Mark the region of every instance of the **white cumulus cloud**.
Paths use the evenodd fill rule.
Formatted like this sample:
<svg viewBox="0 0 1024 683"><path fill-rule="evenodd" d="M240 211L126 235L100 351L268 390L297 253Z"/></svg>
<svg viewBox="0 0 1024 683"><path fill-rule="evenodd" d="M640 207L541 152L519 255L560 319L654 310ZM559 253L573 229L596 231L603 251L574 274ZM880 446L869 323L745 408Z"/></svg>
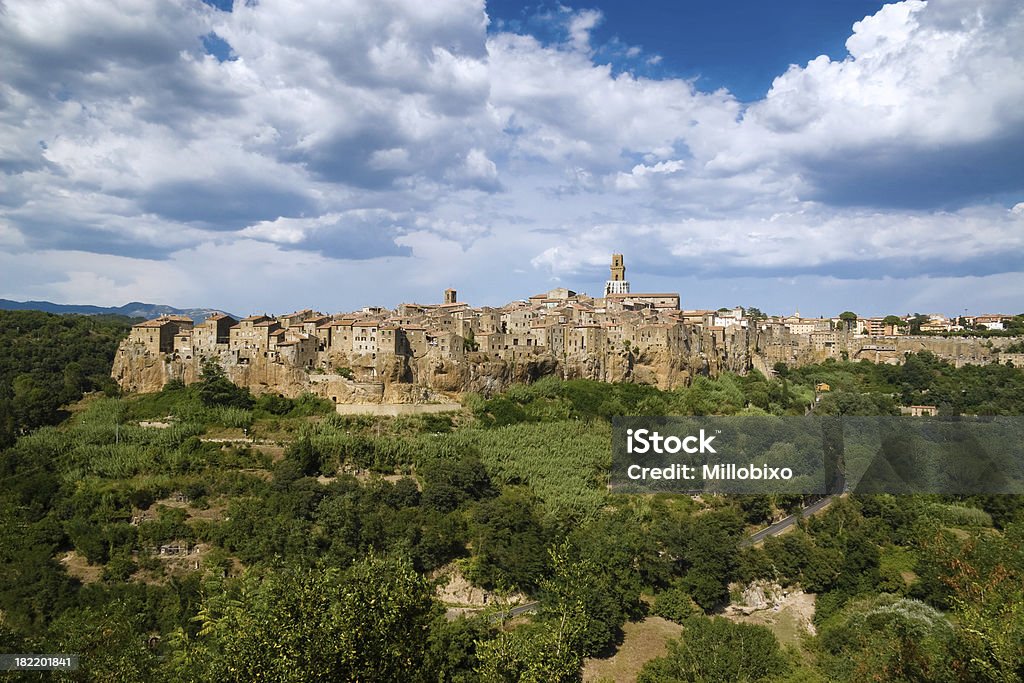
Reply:
<svg viewBox="0 0 1024 683"><path fill-rule="evenodd" d="M0 17L0 239L7 273L0 296L115 302L120 298L222 306L240 313L288 300L287 309L304 304L312 282L373 282L387 304L455 284L475 303L500 303L548 281L600 288L610 251L627 251L633 277L667 289L698 274L724 295L728 280L755 279L784 300L778 281L834 283L896 277L907 290L933 279L995 282L993 307L1006 298L1024 263L1024 168L1018 159L1024 142L1024 8L1018 0L909 0L893 3L851 26L844 59L819 56L778 75L764 99L745 105L725 90L705 91L684 79L638 75L606 55L653 65L664 60L617 40L603 51L594 31L605 19L598 10L563 8L554 19L563 28L557 41L489 27L483 0L334 0L237 2L225 13L196 0L5 0ZM359 287L334 287L319 306L342 309L367 303ZM228 45L224 62L204 47L214 36Z"/></svg>

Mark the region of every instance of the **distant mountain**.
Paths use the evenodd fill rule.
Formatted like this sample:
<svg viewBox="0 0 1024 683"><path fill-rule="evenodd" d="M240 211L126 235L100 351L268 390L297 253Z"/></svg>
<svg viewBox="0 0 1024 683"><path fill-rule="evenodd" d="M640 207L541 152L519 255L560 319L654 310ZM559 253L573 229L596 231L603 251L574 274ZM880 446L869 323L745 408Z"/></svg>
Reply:
<svg viewBox="0 0 1024 683"><path fill-rule="evenodd" d="M201 322L211 315L226 312L216 309L199 308L181 309L165 305L153 304L138 302L131 302L119 307L102 307L90 305L57 304L46 301L34 301L22 302L0 299L0 310L35 310L57 314L108 315L121 315L129 317L150 319L163 315L182 315L192 318L197 323Z"/></svg>

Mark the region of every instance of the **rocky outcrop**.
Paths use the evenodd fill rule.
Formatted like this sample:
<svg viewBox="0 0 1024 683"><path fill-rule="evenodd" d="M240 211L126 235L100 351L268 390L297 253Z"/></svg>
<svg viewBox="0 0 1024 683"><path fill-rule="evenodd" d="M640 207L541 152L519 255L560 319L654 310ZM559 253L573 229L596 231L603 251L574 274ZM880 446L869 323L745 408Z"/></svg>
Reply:
<svg viewBox="0 0 1024 683"><path fill-rule="evenodd" d="M171 365L170 357L149 354L143 348L123 342L115 357L111 375L123 391L134 392L150 392L159 391L169 380L184 377L184 367L177 372Z"/></svg>
<svg viewBox="0 0 1024 683"><path fill-rule="evenodd" d="M662 347L609 349L593 353L555 355L542 350L527 354L514 354L509 358L475 352L446 356L433 349L419 357L390 354L322 354L305 366L292 364L270 354L245 358L226 349L210 359L220 364L232 381L256 393L277 393L294 398L308 391L338 404L417 403L451 400L453 395L474 392L489 396L517 383L531 383L545 376L653 385L665 390L687 385L698 375L715 376L724 372L745 373L753 369L769 375L778 361L793 366L821 362L829 358L867 359L873 362L898 362L908 353L926 350L957 364L996 362L1003 339L948 339L929 337L863 338L837 333L833 339L818 343L806 335L792 335L780 328L750 332L738 327L728 329L691 327L673 351ZM176 353L154 354L143 346L126 339L117 352L111 374L126 392L155 392L174 379L190 384L200 378L202 359Z"/></svg>

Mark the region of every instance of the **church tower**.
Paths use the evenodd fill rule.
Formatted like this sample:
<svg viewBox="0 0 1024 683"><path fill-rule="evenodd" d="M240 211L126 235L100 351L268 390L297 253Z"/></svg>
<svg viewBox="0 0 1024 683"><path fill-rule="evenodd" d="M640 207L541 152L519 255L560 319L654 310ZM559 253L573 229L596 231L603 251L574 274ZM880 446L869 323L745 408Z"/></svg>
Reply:
<svg viewBox="0 0 1024 683"><path fill-rule="evenodd" d="M606 282L605 291L605 296L612 294L627 294L631 291L629 283L625 278L625 272L624 259L622 254L613 254L610 269L610 279Z"/></svg>

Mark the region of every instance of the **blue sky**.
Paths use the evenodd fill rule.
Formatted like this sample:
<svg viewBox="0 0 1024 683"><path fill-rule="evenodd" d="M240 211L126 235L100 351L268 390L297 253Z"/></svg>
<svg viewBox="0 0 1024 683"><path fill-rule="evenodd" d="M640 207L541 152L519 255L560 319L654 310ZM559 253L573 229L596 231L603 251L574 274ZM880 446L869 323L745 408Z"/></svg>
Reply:
<svg viewBox="0 0 1024 683"><path fill-rule="evenodd" d="M187 0L5 0L0 28L0 297L114 305L134 300L252 312L314 307L326 312L438 299L449 285L474 305L497 305L557 286L599 293L611 252L624 252L633 290L680 291L684 308L748 305L779 313L830 314L847 309L867 314L1024 310L1024 26L1024 5L1017 0L702 2L485 3L481 0L331 0L234 2Z"/></svg>
<svg viewBox="0 0 1024 683"><path fill-rule="evenodd" d="M886 3L875 0L785 0L779 3L762 0L645 0L639 3L622 0L572 4L573 10L597 10L603 16L591 34L599 56L622 68L631 68L652 76L694 79L701 90L726 88L742 101L754 101L765 96L774 78L793 64L803 64L823 53L840 61L846 54L845 43L853 23L879 10ZM568 10L567 4L556 2L523 2L515 0L493 0L486 5L492 32L507 30L532 32L552 40L564 39L564 32L554 30L546 17ZM622 56L622 47L642 47L643 55L632 59ZM645 63L652 56L660 57L655 65Z"/></svg>

